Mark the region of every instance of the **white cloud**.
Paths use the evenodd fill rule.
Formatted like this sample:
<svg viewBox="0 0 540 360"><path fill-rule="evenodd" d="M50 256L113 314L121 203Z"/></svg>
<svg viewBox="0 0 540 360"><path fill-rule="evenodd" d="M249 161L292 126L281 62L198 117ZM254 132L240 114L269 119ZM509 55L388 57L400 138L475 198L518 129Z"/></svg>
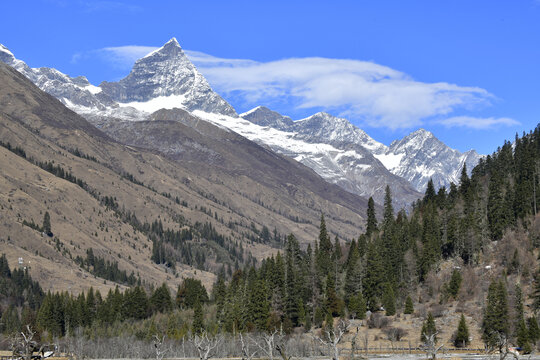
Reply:
<svg viewBox="0 0 540 360"><path fill-rule="evenodd" d="M100 49L95 51L99 56L112 63L117 67L127 69L131 68L136 60L143 57L154 50L158 49L158 47L147 46L131 45L126 46L112 47L108 47Z"/></svg>
<svg viewBox="0 0 540 360"><path fill-rule="evenodd" d="M199 52L186 52L217 92L238 96L248 105L258 105L259 101L267 103L290 97L297 108L323 108L360 121L372 127L407 128L421 125L426 119L451 113L458 108L469 108L481 103L488 103L492 95L485 90L477 87L463 87L447 83L425 83L416 81L406 74L388 67L365 61L322 58L297 58L266 62L260 62L244 59L228 59L218 58Z"/></svg>
<svg viewBox="0 0 540 360"><path fill-rule="evenodd" d="M509 118L502 117L500 118L488 117L490 118L482 118L467 116L458 116L445 119L439 122L447 127L466 127L478 130L491 128L497 126L510 126L519 125L520 123L516 120Z"/></svg>
<svg viewBox="0 0 540 360"><path fill-rule="evenodd" d="M246 107L284 102L296 108L312 108L323 109L341 116L346 116L364 125L394 129L418 127L462 109L470 110L480 105L488 105L493 97L487 90L477 87L466 87L444 82L428 83L417 81L408 75L389 67L366 61L314 57L308 58L295 58L264 62L260 62L248 59L235 59L221 58L197 51L184 50L186 54L217 92L233 98ZM130 45L129 46L109 47L91 52L122 69L130 69L136 60L157 49L157 47ZM492 118L480 119L469 123L462 117L452 117L440 122L449 127L466 126L481 129L491 126L516 124L515 120L504 118L496 119ZM75 54L72 61L76 61L81 55Z"/></svg>

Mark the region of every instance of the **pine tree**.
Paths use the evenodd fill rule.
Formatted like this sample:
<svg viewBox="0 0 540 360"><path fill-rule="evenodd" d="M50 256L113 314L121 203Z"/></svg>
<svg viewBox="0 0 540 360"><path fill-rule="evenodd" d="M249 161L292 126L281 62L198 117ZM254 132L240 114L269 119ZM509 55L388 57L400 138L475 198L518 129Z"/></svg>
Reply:
<svg viewBox="0 0 540 360"><path fill-rule="evenodd" d="M529 338L532 344L536 344L540 338L540 330L536 316L532 316L527 319L528 335Z"/></svg>
<svg viewBox="0 0 540 360"><path fill-rule="evenodd" d="M332 244L329 235L328 236L324 215L321 214L320 224L320 228L318 246L318 253L316 254L318 270L318 273L322 275L327 274L331 271L332 267Z"/></svg>
<svg viewBox="0 0 540 360"><path fill-rule="evenodd" d="M434 318L431 312L429 312L427 318L423 324L421 332L421 342L426 342L427 338L432 335L435 335L434 340L435 344L438 340L436 335L437 331Z"/></svg>
<svg viewBox="0 0 540 360"><path fill-rule="evenodd" d="M44 215L42 228L44 233L50 237L52 237L53 234L51 228L51 222L50 215L48 211L46 211Z"/></svg>
<svg viewBox="0 0 540 360"><path fill-rule="evenodd" d="M204 329L204 322L203 311L201 302L197 300L194 306L194 314L192 326L192 331L193 333L198 335L202 333Z"/></svg>
<svg viewBox="0 0 540 360"><path fill-rule="evenodd" d="M266 327L269 315L269 305L267 297L267 291L265 282L262 280L255 280L253 285L249 292L249 303L248 308L250 321L253 323L258 330L263 331L267 328Z"/></svg>
<svg viewBox="0 0 540 360"><path fill-rule="evenodd" d="M389 185L387 185L385 189L384 207L383 222L383 227L384 231L388 231L391 225L393 224L394 220L394 211L392 203L392 198L391 191Z"/></svg>
<svg viewBox="0 0 540 360"><path fill-rule="evenodd" d="M428 182L425 193L424 199L423 199L425 203L429 202L434 200L436 196L435 190L432 178L430 178L430 179Z"/></svg>
<svg viewBox="0 0 540 360"><path fill-rule="evenodd" d="M537 313L540 309L540 267L534 277L533 290L531 297L533 299L532 308L535 313Z"/></svg>
<svg viewBox="0 0 540 360"><path fill-rule="evenodd" d="M370 197L368 201L367 216L366 235L368 238L374 233L377 231L377 221L375 211L375 205L374 201L372 197Z"/></svg>
<svg viewBox="0 0 540 360"><path fill-rule="evenodd" d="M468 345L470 341L469 340L469 332L464 315L462 313L461 316L458 326L456 334L454 340L454 346L457 347L464 347Z"/></svg>
<svg viewBox="0 0 540 360"><path fill-rule="evenodd" d="M173 307L172 300L168 286L164 282L161 286L156 289L150 298L150 305L154 314L159 312L164 313L171 311Z"/></svg>
<svg viewBox="0 0 540 360"><path fill-rule="evenodd" d="M385 271L382 258L375 244L371 243L367 247L366 264L366 273L364 279L364 294L367 304L368 309L372 311L378 310L383 288L384 276Z"/></svg>
<svg viewBox="0 0 540 360"><path fill-rule="evenodd" d="M394 292L391 285L388 282L385 286L385 291L383 297L383 305L385 309L386 315L387 316L392 316L396 314L395 297Z"/></svg>
<svg viewBox="0 0 540 360"><path fill-rule="evenodd" d="M451 297L456 298L459 292L462 281L462 277L460 272L456 269L454 269L452 273L452 275L447 287L447 291Z"/></svg>
<svg viewBox="0 0 540 360"><path fill-rule="evenodd" d="M327 313L335 317L341 315L341 303L335 291L335 285L333 279L333 277L329 274L327 278L326 291L326 295L325 308Z"/></svg>
<svg viewBox="0 0 540 360"><path fill-rule="evenodd" d="M502 281L493 281L489 287L486 302L486 306L484 310L484 316L482 324L482 339L488 348L494 348L501 345L499 341L500 337L508 338L509 334L509 328L508 324L509 320L508 311L509 313L506 287Z"/></svg>
<svg viewBox="0 0 540 360"><path fill-rule="evenodd" d="M413 314L414 312L414 308L412 299L409 294L409 296L407 296L405 304L404 314Z"/></svg>
<svg viewBox="0 0 540 360"><path fill-rule="evenodd" d="M518 283L515 286L515 324L515 334L517 341L518 346L522 348L525 352L530 353L531 347L529 341L529 331L528 331L524 316L524 312L523 299L521 287Z"/></svg>

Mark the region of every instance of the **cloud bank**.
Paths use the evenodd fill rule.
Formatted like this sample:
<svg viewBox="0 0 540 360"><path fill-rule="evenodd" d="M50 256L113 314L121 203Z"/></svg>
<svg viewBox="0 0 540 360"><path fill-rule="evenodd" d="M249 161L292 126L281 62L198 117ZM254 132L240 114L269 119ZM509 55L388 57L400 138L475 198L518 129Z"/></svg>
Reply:
<svg viewBox="0 0 540 360"><path fill-rule="evenodd" d="M455 112L461 110L472 110L478 107L489 105L494 96L483 88L461 86L445 82L429 83L417 81L408 75L389 67L366 61L315 57L286 59L266 62L260 62L248 59L230 59L216 57L202 52L186 50L186 54L217 92L230 98L232 97L246 107L267 104L285 102L298 109L317 108L350 118L367 126L394 129L412 128L435 122L450 127L467 127L475 129L484 129L496 126L509 126L519 124L515 120L507 118L480 118L464 116L451 116ZM131 67L136 60L157 49L157 47L131 45L118 47L108 47L95 51L98 55L120 67Z"/></svg>
<svg viewBox="0 0 540 360"><path fill-rule="evenodd" d="M447 127L466 127L479 130L492 128L496 126L510 126L519 125L520 123L513 119L504 117L498 118L491 117L487 118L482 118L467 116L456 116L440 121L440 123Z"/></svg>

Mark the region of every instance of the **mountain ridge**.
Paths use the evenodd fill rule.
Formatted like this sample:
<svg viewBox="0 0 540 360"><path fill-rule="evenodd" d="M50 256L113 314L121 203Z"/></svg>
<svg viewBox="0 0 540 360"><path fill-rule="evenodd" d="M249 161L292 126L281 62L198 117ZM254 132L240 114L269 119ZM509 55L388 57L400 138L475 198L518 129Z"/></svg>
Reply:
<svg viewBox="0 0 540 360"><path fill-rule="evenodd" d="M156 110L179 108L221 127L230 129L249 139L296 160L311 168L328 181L338 185L350 192L366 197L372 196L381 205L383 201L385 185L389 184L396 198L397 207L406 207L420 197L428 180L425 174L434 175L436 171L446 171L435 180L436 186L446 186L461 171L460 164L467 163L470 170L479 157L472 153L463 161L460 155L439 146L452 161L450 166L422 163L431 159L425 154L409 159L406 155L409 151L406 145L395 151L375 140L345 119L321 112L297 121L261 106L238 116L235 110L213 90L184 53L176 39L172 38L163 46L138 60L128 76L116 83L102 82L99 87L93 86L83 77L71 78L53 69L42 68L30 69L3 46L4 56L0 50L0 60L9 62L21 69L35 83L58 98L70 108L82 115L99 128L108 128L108 122L149 120ZM243 122L244 118L253 123L255 127ZM398 159L399 165L393 164Z"/></svg>

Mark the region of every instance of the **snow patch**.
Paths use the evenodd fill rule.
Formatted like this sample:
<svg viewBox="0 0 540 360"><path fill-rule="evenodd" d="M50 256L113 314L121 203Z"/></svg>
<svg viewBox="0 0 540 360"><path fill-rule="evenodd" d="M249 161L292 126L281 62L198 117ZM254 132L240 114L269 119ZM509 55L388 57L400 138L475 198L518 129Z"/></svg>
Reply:
<svg viewBox="0 0 540 360"><path fill-rule="evenodd" d="M90 92L90 93L95 95L101 92L102 90L101 88L90 84L86 86L85 85L84 89Z"/></svg>
<svg viewBox="0 0 540 360"><path fill-rule="evenodd" d="M163 96L157 97L145 102L137 102L119 103L120 106L125 107L132 107L140 111L151 113L161 109L169 109L178 108L185 109L185 106L183 104L186 99L185 95L170 95L168 96Z"/></svg>
<svg viewBox="0 0 540 360"><path fill-rule="evenodd" d="M398 154L392 153L385 153L383 154L374 154L374 155L388 170L392 172L392 170L396 168L400 165L401 161L405 154L403 153Z"/></svg>
<svg viewBox="0 0 540 360"><path fill-rule="evenodd" d="M262 106L258 106L254 108L243 113L238 116L242 117L247 116L257 111L262 108L264 107Z"/></svg>
<svg viewBox="0 0 540 360"><path fill-rule="evenodd" d="M14 54L6 47L4 45L0 44L0 51L1 51L8 54L9 55L14 58Z"/></svg>

